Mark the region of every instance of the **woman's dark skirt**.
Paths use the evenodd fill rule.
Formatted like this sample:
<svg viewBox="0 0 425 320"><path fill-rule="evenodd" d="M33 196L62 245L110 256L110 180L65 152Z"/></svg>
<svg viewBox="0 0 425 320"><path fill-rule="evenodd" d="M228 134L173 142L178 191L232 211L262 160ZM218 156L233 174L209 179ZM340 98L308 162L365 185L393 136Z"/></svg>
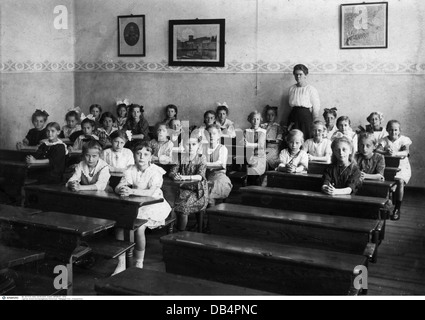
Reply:
<svg viewBox="0 0 425 320"><path fill-rule="evenodd" d="M301 107L293 107L289 117L289 124L293 123L294 124L292 128L293 129L297 129L303 132L305 140L309 139L312 137L312 133L311 129L313 122L313 116L311 110L307 108Z"/></svg>

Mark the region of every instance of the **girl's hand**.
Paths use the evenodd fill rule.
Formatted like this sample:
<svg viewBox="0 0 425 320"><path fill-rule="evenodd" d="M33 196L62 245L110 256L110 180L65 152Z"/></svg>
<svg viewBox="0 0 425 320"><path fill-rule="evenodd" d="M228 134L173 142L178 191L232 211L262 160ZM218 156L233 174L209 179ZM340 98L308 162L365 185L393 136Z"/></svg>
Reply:
<svg viewBox="0 0 425 320"><path fill-rule="evenodd" d="M315 159L315 157L310 154L308 154L309 161L314 161Z"/></svg>
<svg viewBox="0 0 425 320"><path fill-rule="evenodd" d="M119 191L120 196L123 197L128 197L133 194L134 194L134 193L133 189L132 189L127 186L123 186Z"/></svg>
<svg viewBox="0 0 425 320"><path fill-rule="evenodd" d="M183 180L181 175L180 174L176 174L174 178L174 180L178 181L182 181Z"/></svg>
<svg viewBox="0 0 425 320"><path fill-rule="evenodd" d="M381 181L385 181L385 177L381 175L379 175L379 180Z"/></svg>
<svg viewBox="0 0 425 320"><path fill-rule="evenodd" d="M37 161L36 160L33 156L30 155L26 157L26 160L27 164L33 164Z"/></svg>
<svg viewBox="0 0 425 320"><path fill-rule="evenodd" d="M332 185L324 185L322 188L322 190L324 193L332 196L336 194L336 190L334 186Z"/></svg>
<svg viewBox="0 0 425 320"><path fill-rule="evenodd" d="M366 173L365 172L361 172L360 176L360 180L362 180L362 181L366 179Z"/></svg>
<svg viewBox="0 0 425 320"><path fill-rule="evenodd" d="M17 150L21 150L23 147L23 143L22 142L18 142L16 145Z"/></svg>
<svg viewBox="0 0 425 320"><path fill-rule="evenodd" d="M77 192L81 190L81 187L79 182L77 181L73 181L69 183L69 189L74 192Z"/></svg>

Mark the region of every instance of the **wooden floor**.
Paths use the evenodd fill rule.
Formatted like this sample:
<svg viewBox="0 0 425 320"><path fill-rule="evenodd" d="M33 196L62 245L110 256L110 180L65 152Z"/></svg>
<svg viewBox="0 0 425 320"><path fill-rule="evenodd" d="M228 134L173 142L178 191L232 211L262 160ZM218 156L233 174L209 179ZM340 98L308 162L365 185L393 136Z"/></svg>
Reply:
<svg viewBox="0 0 425 320"><path fill-rule="evenodd" d="M381 244L378 264L370 266L369 275L369 296L420 295L425 295L425 194L411 193L407 195L403 206L402 219L397 222L389 221L385 241ZM94 295L93 287L95 279L104 277L114 270L115 263L110 261L98 261L95 267L90 270L77 269L75 281L75 295ZM162 250L159 239L166 231L152 233L148 237L148 241L145 265L147 269L164 271L164 265L162 261ZM233 194L228 202L240 203L240 198L238 194Z"/></svg>

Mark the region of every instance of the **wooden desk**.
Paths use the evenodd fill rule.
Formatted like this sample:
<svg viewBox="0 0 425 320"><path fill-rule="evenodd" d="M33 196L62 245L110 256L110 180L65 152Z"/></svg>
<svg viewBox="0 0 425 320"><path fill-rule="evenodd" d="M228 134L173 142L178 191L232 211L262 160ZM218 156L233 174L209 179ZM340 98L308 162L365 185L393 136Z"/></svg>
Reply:
<svg viewBox="0 0 425 320"><path fill-rule="evenodd" d="M116 227L124 229L124 240L128 242L135 242L134 235L135 228L140 225L137 216L141 207L163 202L163 199L157 199L150 197L132 197L122 198L114 193L108 193L104 191L88 191L76 193L68 190L66 187L54 186L30 186L25 188L26 196L25 202L27 207L40 209L46 211L52 211L110 220L116 221ZM131 265L133 252L131 249L127 254L128 265Z"/></svg>
<svg viewBox="0 0 425 320"><path fill-rule="evenodd" d="M29 263L37 261L44 259L45 254L41 252L37 252L24 249L21 249L13 247L8 247L0 244L0 270L4 270Z"/></svg>
<svg viewBox="0 0 425 320"><path fill-rule="evenodd" d="M98 281L95 285L95 289L98 295L127 296L220 296L262 296L271 295L271 293L260 291L199 279L150 270L134 268L130 268L116 276Z"/></svg>
<svg viewBox="0 0 425 320"><path fill-rule="evenodd" d="M272 171L266 172L267 178L267 187L277 188L292 189L308 191L320 191L322 187L322 175L316 174L310 174L304 173L294 174ZM365 180L362 185L357 194L358 195L370 197L377 197L391 199L392 190L395 186L395 182L391 181L379 181Z"/></svg>
<svg viewBox="0 0 425 320"><path fill-rule="evenodd" d="M32 155L36 152L34 151L30 151L14 150L10 150L0 149L0 159L3 160L7 160L24 162L26 161L26 157L29 155Z"/></svg>
<svg viewBox="0 0 425 320"><path fill-rule="evenodd" d="M341 216L376 220L388 218L387 199L359 196L348 195L340 196L330 196L320 192L316 192L264 187L251 186L240 189L242 196L242 204L248 205L286 210L290 210Z"/></svg>
<svg viewBox="0 0 425 320"><path fill-rule="evenodd" d="M231 204L221 204L207 210L212 234L268 242L308 247L354 254L363 255L375 262L377 258L377 249L384 236L385 228L385 221L360 219L291 211L255 207Z"/></svg>
<svg viewBox="0 0 425 320"><path fill-rule="evenodd" d="M398 168L400 165L400 161L403 159L405 159L405 157L401 157L385 156L385 163L387 168Z"/></svg>
<svg viewBox="0 0 425 320"><path fill-rule="evenodd" d="M161 238L164 251L164 258L167 272L180 275L194 277L285 295L338 295L359 294L353 287L354 274L353 270L357 266L369 266L366 258L362 256L305 248L219 236L195 233L183 232L177 234L169 235Z"/></svg>
<svg viewBox="0 0 425 320"><path fill-rule="evenodd" d="M316 174L323 175L323 174L325 170L330 164L331 163L312 161L309 162L308 173L312 174Z"/></svg>
<svg viewBox="0 0 425 320"><path fill-rule="evenodd" d="M80 257L91 251L90 248L84 242L90 237L112 228L115 226L115 221L78 216L54 212L46 212L29 215L25 212L21 212L4 210L0 212L0 225L1 231L0 238L3 243L12 244L21 248L39 250L46 252L46 256L52 259L62 262L67 266L69 279L69 283L68 294L72 295L72 273L73 263Z"/></svg>

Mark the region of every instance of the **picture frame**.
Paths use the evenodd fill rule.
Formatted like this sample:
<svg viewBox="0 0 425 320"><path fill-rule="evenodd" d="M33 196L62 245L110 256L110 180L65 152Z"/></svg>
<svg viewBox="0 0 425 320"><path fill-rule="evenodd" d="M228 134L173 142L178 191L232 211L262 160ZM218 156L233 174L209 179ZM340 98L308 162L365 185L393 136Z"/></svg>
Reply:
<svg viewBox="0 0 425 320"><path fill-rule="evenodd" d="M145 15L127 15L125 16L118 16L118 57L146 57L146 44Z"/></svg>
<svg viewBox="0 0 425 320"><path fill-rule="evenodd" d="M206 19L202 20L197 19L193 20L169 20L169 66L175 66L213 67L225 67L225 19Z"/></svg>
<svg viewBox="0 0 425 320"><path fill-rule="evenodd" d="M340 49L384 49L388 48L388 2L375 2L371 3L343 4L340 7Z"/></svg>

